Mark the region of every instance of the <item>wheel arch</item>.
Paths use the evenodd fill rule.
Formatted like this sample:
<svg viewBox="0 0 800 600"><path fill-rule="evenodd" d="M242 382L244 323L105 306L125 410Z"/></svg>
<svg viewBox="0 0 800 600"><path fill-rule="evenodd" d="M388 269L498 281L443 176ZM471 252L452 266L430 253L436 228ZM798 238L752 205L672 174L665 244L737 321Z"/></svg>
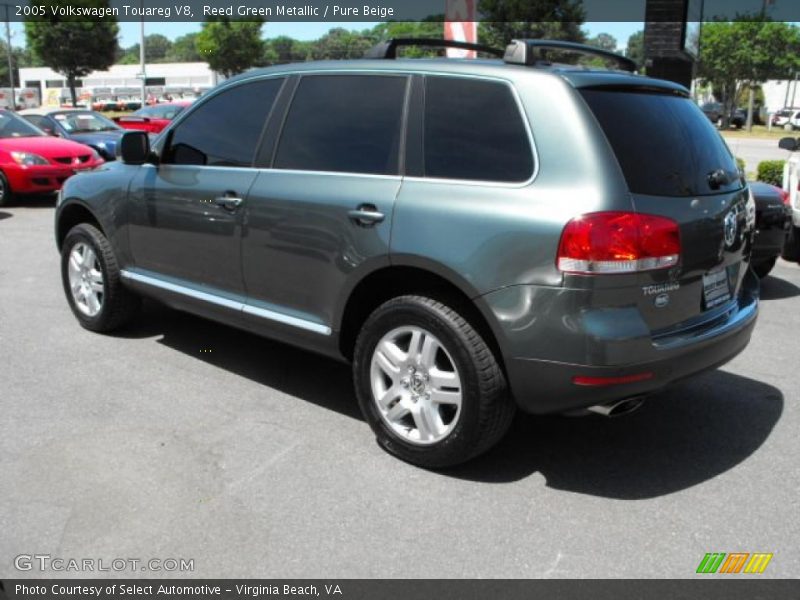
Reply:
<svg viewBox="0 0 800 600"><path fill-rule="evenodd" d="M85 205L77 200L71 201L67 200L59 209L56 224L56 241L59 251L62 246L67 233L75 226L82 223L89 223L95 226L106 236L106 231L95 214Z"/></svg>
<svg viewBox="0 0 800 600"><path fill-rule="evenodd" d="M460 278L448 276L439 269L426 265L403 263L398 264L393 260L393 264L375 270L366 275L352 288L343 305L338 323L339 341L339 351L347 359L352 361L355 344L361 325L376 308L393 297L411 294L427 296L443 302L458 312L478 331L492 351L501 367L505 371L503 356L498 340L498 336L491 316L486 314L481 306L473 300L479 294L465 282L455 283Z"/></svg>

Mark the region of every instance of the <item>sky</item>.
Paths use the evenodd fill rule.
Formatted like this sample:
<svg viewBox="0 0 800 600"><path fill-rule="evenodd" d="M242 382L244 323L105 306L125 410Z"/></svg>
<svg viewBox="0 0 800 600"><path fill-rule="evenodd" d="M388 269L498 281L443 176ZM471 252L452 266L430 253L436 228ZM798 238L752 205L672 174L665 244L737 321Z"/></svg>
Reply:
<svg viewBox="0 0 800 600"><path fill-rule="evenodd" d="M270 38L285 35L301 40L311 40L319 38L330 29L338 27L355 30L369 29L379 23L372 22L268 22L263 29L264 38ZM585 22L583 26L591 38L600 33L609 33L617 39L620 51L625 49L629 35L644 28L642 22ZM201 22L174 22L156 23L145 23L145 35L160 33L173 40L183 35L200 30ZM124 49L140 41L140 22L120 22L120 44ZM25 37L21 23L11 23L12 35L12 46L25 46Z"/></svg>

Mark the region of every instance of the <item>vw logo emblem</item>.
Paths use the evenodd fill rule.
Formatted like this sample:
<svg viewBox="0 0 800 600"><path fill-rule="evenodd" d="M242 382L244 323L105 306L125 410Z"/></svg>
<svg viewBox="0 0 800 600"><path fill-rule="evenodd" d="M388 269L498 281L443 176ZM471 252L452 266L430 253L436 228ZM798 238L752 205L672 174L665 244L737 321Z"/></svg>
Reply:
<svg viewBox="0 0 800 600"><path fill-rule="evenodd" d="M729 212L725 217L723 222L724 228L724 240L726 247L731 248L736 241L737 231L737 220L735 212Z"/></svg>

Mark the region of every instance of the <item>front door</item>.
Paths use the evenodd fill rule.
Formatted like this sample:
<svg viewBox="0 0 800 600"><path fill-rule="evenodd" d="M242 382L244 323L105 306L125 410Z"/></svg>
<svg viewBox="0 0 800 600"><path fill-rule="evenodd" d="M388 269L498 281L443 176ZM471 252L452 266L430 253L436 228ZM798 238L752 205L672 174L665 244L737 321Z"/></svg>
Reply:
<svg viewBox="0 0 800 600"><path fill-rule="evenodd" d="M162 278L173 284L208 287L210 292L243 293L240 247L243 209L257 172L253 167L254 156L269 112L283 82L279 77L237 85L214 95L186 113L166 135L159 165L144 165L131 183L128 206L132 212L129 231L130 248L136 270L149 277Z"/></svg>

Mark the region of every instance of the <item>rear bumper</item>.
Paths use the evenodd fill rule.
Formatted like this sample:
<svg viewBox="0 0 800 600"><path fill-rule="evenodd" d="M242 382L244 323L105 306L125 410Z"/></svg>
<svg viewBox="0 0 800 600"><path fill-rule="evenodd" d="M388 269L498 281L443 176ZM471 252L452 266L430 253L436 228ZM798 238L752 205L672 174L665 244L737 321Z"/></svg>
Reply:
<svg viewBox="0 0 800 600"><path fill-rule="evenodd" d="M590 331L577 333L584 338L584 354L591 360L574 362L523 357L506 357L506 370L512 393L520 408L533 414L558 413L630 397L653 393L676 381L720 366L733 358L747 346L756 322L758 307L758 280L752 272L747 273L739 297L720 311L714 311L713 319L657 339L638 329L635 324L619 322L617 327L608 328L608 337L604 340ZM609 378L647 377L633 382L598 386L578 385L572 380L576 377ZM559 355L559 338L550 336L547 341L554 355ZM628 349L628 360L621 360L621 348ZM568 317L551 317L573 326ZM617 357L613 361L602 358Z"/></svg>

